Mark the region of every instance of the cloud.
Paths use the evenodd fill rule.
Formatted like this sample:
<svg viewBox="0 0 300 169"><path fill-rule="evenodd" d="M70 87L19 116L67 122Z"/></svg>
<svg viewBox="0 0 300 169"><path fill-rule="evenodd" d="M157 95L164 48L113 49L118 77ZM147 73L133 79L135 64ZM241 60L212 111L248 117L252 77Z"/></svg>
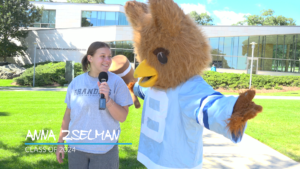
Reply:
<svg viewBox="0 0 300 169"><path fill-rule="evenodd" d="M259 7L263 6L260 4L259 4L255 4Z"/></svg>
<svg viewBox="0 0 300 169"><path fill-rule="evenodd" d="M216 24L217 25L230 25L235 24L239 21L241 21L245 20L244 15L250 15L250 13L236 13L232 11L219 11L215 10L214 12L213 10L214 15L219 18L221 22Z"/></svg>
<svg viewBox="0 0 300 169"><path fill-rule="evenodd" d="M216 4L216 0L207 0L207 4Z"/></svg>
<svg viewBox="0 0 300 169"><path fill-rule="evenodd" d="M210 16L210 14L206 9L205 5L199 4L201 3L195 4L190 4L186 3L188 4L180 4L180 6L183 10L185 13L186 14L190 13L192 11L196 11L198 14L207 12L207 14L209 14Z"/></svg>

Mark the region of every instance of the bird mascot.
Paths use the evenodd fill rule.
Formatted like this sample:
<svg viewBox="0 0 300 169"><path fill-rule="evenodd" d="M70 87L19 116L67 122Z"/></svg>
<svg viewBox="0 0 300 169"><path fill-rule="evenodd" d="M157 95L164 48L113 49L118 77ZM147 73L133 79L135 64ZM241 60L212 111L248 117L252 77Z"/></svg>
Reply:
<svg viewBox="0 0 300 169"><path fill-rule="evenodd" d="M136 59L140 63L133 73L134 78L138 78L138 82L132 82L128 83L129 90L143 100L141 126L137 159L148 168L152 169L161 168L168 169L177 168L202 168L203 158L203 142L202 138L204 128L222 135L236 143L240 142L247 126L247 120L255 117L257 113L262 112L262 106L255 104L252 100L255 95L255 90L247 90L239 94L239 97L231 96L225 96L219 92L215 91L201 76L212 61L212 57L210 53L211 48L206 37L202 31L190 17L184 13L182 9L172 0L149 0L147 4L135 1L127 1L125 5L125 12L133 30L134 51L136 54Z"/></svg>

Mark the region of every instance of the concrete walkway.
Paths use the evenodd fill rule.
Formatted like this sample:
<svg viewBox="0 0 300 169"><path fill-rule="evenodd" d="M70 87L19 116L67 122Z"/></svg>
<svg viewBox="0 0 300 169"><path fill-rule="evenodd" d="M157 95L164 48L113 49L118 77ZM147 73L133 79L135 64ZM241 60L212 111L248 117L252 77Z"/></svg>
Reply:
<svg viewBox="0 0 300 169"><path fill-rule="evenodd" d="M241 142L236 144L222 135L216 133L206 129L204 129L203 140L204 144L203 153L204 155L203 168L208 169L214 168L231 169L300 169L300 163L297 162L282 154L266 145L251 137L245 134Z"/></svg>

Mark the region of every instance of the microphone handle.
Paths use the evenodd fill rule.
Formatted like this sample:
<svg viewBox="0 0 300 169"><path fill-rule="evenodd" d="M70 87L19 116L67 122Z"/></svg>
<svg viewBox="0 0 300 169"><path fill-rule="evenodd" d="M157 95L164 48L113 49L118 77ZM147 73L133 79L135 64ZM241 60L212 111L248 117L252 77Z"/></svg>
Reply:
<svg viewBox="0 0 300 169"><path fill-rule="evenodd" d="M99 110L105 110L106 108L106 98L105 100L104 94L101 93L101 97L99 99ZM101 82L106 82L106 80L101 80Z"/></svg>
<svg viewBox="0 0 300 169"><path fill-rule="evenodd" d="M99 110L105 110L106 108L106 99L104 98L99 98Z"/></svg>
<svg viewBox="0 0 300 169"><path fill-rule="evenodd" d="M104 98L105 99L104 93L103 95L101 92L101 98ZM101 82L106 82L106 80L104 79L102 80L101 78Z"/></svg>

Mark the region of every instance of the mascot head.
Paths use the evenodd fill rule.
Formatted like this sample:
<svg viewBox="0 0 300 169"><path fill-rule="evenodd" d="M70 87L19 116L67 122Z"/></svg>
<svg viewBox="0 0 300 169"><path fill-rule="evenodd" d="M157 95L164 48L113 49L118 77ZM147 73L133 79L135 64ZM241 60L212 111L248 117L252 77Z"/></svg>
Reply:
<svg viewBox="0 0 300 169"><path fill-rule="evenodd" d="M181 83L186 81L193 76L202 73L208 66L212 60L210 52L210 46L207 38L195 22L188 14L184 14L183 10L172 0L149 0L148 4L135 1L127 1L125 7L125 13L133 29L134 43L134 50L137 55L136 59L140 63L134 72L134 78L140 78L139 85L145 87L155 87L161 89L175 88L177 86Z"/></svg>

